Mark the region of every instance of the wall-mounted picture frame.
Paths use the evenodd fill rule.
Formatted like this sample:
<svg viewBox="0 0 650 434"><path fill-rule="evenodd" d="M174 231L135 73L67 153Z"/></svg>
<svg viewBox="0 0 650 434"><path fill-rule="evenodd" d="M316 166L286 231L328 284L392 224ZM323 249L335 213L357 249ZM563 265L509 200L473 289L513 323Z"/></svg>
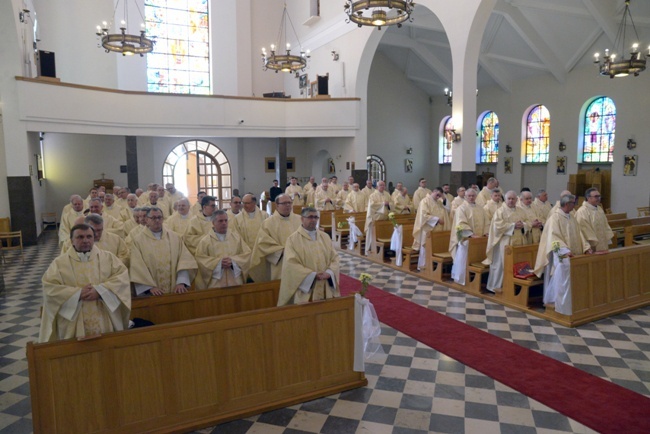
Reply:
<svg viewBox="0 0 650 434"><path fill-rule="evenodd" d="M413 171L413 159L409 158L405 159L405 172L408 173L412 173Z"/></svg>
<svg viewBox="0 0 650 434"><path fill-rule="evenodd" d="M275 172L276 168L276 161L275 157L265 157L265 172L269 173L270 172ZM295 172L295 157L287 157L287 172Z"/></svg>
<svg viewBox="0 0 650 434"><path fill-rule="evenodd" d="M566 161L567 157L563 156L559 156L557 157L556 170L556 174L566 174Z"/></svg>
<svg viewBox="0 0 650 434"><path fill-rule="evenodd" d="M623 176L636 176L637 174L638 159L638 155L624 155L624 171Z"/></svg>
<svg viewBox="0 0 650 434"><path fill-rule="evenodd" d="M312 81L310 87L310 97L314 98L314 97L318 96L318 81L316 80L317 81Z"/></svg>
<svg viewBox="0 0 650 434"><path fill-rule="evenodd" d="M308 74L303 74L299 76L299 88L302 89L308 87L309 83L308 78Z"/></svg>
<svg viewBox="0 0 650 434"><path fill-rule="evenodd" d="M513 158L511 157L506 157L504 160L504 173L507 174L512 174L513 168Z"/></svg>

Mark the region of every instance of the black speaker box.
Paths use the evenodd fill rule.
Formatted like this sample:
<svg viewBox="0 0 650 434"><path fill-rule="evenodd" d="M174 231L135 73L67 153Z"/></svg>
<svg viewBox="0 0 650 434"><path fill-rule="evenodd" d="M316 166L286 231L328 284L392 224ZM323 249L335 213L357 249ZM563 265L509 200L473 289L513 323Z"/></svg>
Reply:
<svg viewBox="0 0 650 434"><path fill-rule="evenodd" d="M41 76L56 78L55 57L55 53L47 51L39 50L38 55L39 60L38 65L38 75Z"/></svg>

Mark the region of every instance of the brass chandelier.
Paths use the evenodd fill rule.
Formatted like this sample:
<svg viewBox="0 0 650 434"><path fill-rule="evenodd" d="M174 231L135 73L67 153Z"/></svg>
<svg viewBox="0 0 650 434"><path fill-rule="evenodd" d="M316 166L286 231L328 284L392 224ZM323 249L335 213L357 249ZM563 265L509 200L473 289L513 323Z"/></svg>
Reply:
<svg viewBox="0 0 650 434"><path fill-rule="evenodd" d="M625 45L627 24L628 16L637 41L638 41L638 34L629 8L630 0L625 0L625 7L622 18L615 41L614 49L620 49L622 59L618 60L616 53L610 53L609 49L605 49L605 54L601 61L600 53L595 53L595 58L594 62L598 65L600 74L611 78L627 76L631 74L637 76L646 69L646 60L650 55L650 46L646 55L639 52L639 46L638 42L633 42L629 59L625 58Z"/></svg>
<svg viewBox="0 0 650 434"><path fill-rule="evenodd" d="M270 55L263 46L261 53L264 71L271 69L276 72L295 72L306 68L308 59L310 58L309 50L303 50L292 22L287 10L286 3L285 3L278 36L275 44L270 44ZM287 19L295 38L298 42L300 55L291 54L291 46L286 37L287 25L286 26ZM284 41L286 49L284 54L276 52Z"/></svg>
<svg viewBox="0 0 650 434"><path fill-rule="evenodd" d="M415 6L414 0L347 0L344 6L345 13L349 16L346 22L355 22L359 27L366 26L373 26L380 30L382 26L396 25L399 29L404 21L409 20Z"/></svg>
<svg viewBox="0 0 650 434"><path fill-rule="evenodd" d="M96 27L96 35L100 38L100 42L106 53L113 52L120 53L124 56L139 54L141 58L145 54L153 51L154 41L146 37L146 32L143 15L136 2L136 6L143 22L139 31L139 35L127 33L128 20L128 12L127 1L124 2L124 18L121 22L119 29L121 33L109 33L112 27L115 19L115 12L120 4L118 0L115 7L113 17L110 23L105 21Z"/></svg>

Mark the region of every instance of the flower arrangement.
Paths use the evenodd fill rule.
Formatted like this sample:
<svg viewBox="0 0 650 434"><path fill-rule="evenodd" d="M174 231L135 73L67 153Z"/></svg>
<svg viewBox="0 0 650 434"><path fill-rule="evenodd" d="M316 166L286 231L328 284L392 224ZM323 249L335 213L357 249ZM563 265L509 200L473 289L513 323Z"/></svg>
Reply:
<svg viewBox="0 0 650 434"><path fill-rule="evenodd" d="M314 206L314 204L313 203L309 203L308 206L308 207L313 208Z"/></svg>
<svg viewBox="0 0 650 434"><path fill-rule="evenodd" d="M561 247L559 242L558 241L554 241L553 243L552 241L552 249L554 253L558 255L560 263L561 263L566 256L567 255L560 255L559 252Z"/></svg>
<svg viewBox="0 0 650 434"><path fill-rule="evenodd" d="M459 243L463 241L463 230L462 226L458 225L456 228L456 233L457 239Z"/></svg>
<svg viewBox="0 0 650 434"><path fill-rule="evenodd" d="M395 217L395 213L394 212L390 212L388 215L388 219L390 220L394 227L397 227L398 225L397 221Z"/></svg>
<svg viewBox="0 0 650 434"><path fill-rule="evenodd" d="M337 228L340 229L345 228L348 223L345 221L339 221L337 224Z"/></svg>
<svg viewBox="0 0 650 434"><path fill-rule="evenodd" d="M366 292L369 285L372 280L372 276L370 274L366 273L361 273L359 277L359 279L362 285L362 290L360 291L360 295L364 297Z"/></svg>

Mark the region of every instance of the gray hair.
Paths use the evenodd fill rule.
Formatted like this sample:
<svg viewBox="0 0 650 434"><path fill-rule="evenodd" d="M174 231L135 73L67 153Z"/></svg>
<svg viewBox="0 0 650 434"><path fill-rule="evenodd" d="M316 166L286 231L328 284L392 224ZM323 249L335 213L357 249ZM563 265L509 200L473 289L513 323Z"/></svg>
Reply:
<svg viewBox="0 0 650 434"><path fill-rule="evenodd" d="M104 221L102 217L103 216L97 215L99 214L90 213L85 217L84 222L87 224L103 225Z"/></svg>
<svg viewBox="0 0 650 434"><path fill-rule="evenodd" d="M536 194L537 197L541 196L542 194L546 193L546 190L544 189L539 189Z"/></svg>
<svg viewBox="0 0 650 434"><path fill-rule="evenodd" d="M568 194L570 195L565 195L561 197L560 202L560 206L563 207L567 204L570 203L574 203L576 198L576 196L572 194Z"/></svg>
<svg viewBox="0 0 650 434"><path fill-rule="evenodd" d="M515 191L511 190L509 191L505 194L505 198L506 197L512 196L517 197L517 195ZM494 189L493 192L495 191Z"/></svg>
<svg viewBox="0 0 650 434"><path fill-rule="evenodd" d="M275 197L275 203L278 204L280 199L284 197L291 199L290 196L284 193L281 194Z"/></svg>
<svg viewBox="0 0 650 434"><path fill-rule="evenodd" d="M478 194L477 190L473 188L469 188L467 189L466 190L466 194L470 192L473 192L474 194Z"/></svg>
<svg viewBox="0 0 650 434"><path fill-rule="evenodd" d="M94 198L90 199L88 203L89 203L90 206L90 203L95 202L99 202L101 205L102 203L101 199L97 198Z"/></svg>
<svg viewBox="0 0 650 434"><path fill-rule="evenodd" d="M159 212L164 215L162 211L159 207L155 206L151 206L153 207L148 207L147 214L146 212L146 217L150 217L152 212Z"/></svg>
<svg viewBox="0 0 650 434"><path fill-rule="evenodd" d="M318 212L315 208L311 207L304 207L301 212L301 217L306 217L308 214L313 213L318 213Z"/></svg>
<svg viewBox="0 0 650 434"><path fill-rule="evenodd" d="M227 211L223 209L217 209L213 214L214 218L215 217L219 215L227 215Z"/></svg>

